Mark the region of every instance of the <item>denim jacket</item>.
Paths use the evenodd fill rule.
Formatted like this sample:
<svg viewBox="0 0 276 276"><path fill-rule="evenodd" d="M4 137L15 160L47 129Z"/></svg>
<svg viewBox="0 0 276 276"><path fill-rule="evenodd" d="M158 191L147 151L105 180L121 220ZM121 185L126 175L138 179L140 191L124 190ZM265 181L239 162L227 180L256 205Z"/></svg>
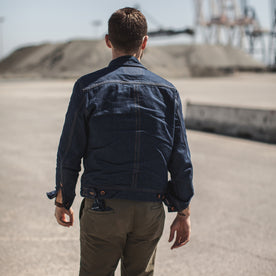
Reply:
<svg viewBox="0 0 276 276"><path fill-rule="evenodd" d="M47 195L54 198L60 188L62 192L64 208L69 209L74 200L76 184L81 167L82 159L84 169L81 179L81 196L91 198L117 198L142 201L164 201L168 206L170 211L184 210L188 205L194 193L193 189L192 178L193 171L182 112L182 107L179 95L176 89L172 84L148 70L133 56L123 56L111 61L108 67L82 77L75 83L65 120L57 155L56 178L56 190ZM168 181L168 170L171 176L171 181Z"/></svg>

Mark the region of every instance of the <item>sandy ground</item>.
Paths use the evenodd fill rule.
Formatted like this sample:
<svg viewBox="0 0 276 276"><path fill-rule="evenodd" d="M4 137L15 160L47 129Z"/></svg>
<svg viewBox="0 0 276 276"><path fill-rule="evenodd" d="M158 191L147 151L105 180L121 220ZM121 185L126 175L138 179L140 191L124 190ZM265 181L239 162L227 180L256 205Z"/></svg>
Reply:
<svg viewBox="0 0 276 276"><path fill-rule="evenodd" d="M192 131L187 131L191 149L195 173L194 181L196 194L192 202L192 238L189 244L180 249L171 251L167 242L170 224L174 218L174 214L167 214L165 229L158 250L156 264L156 276L210 275L214 276L229 275L271 276L276 275L276 221L275 217L276 203L276 145L272 145ZM76 214L76 222L73 228L66 229L56 224L53 214L54 210L53 202L46 199L45 192L54 188L55 155L59 137L72 86L74 81L30 81L11 80L0 82L0 202L0 275L10 276L19 275L52 275L56 276L78 275L79 257L79 229L77 217L80 199L78 194L73 206ZM192 101L276 109L276 75L247 75L242 74L231 78L173 80L182 95L183 102L188 99Z"/></svg>

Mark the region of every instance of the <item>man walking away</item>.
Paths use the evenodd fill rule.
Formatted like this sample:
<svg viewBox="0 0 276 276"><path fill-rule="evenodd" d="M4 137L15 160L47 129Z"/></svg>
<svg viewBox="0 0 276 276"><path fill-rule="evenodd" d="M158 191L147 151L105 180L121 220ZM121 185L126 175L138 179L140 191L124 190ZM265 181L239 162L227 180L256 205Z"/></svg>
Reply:
<svg viewBox="0 0 276 276"><path fill-rule="evenodd" d="M84 198L80 210L80 233L81 251L80 276L112 276L120 259L123 276L138 276L153 275L156 246L162 234L165 216L162 201L167 205L170 212L178 212L171 228L169 242L173 241L172 249L180 247L187 243L190 237L190 217L189 204L193 195L192 166L183 117L180 97L175 87L169 82L146 69L140 62L148 40L146 19L141 12L133 8L124 8L113 13L108 22L108 33L105 38L106 44L112 51L112 60L108 67L81 77L75 84L68 108L57 154L56 190L47 194L51 198L56 197L56 206L55 215L58 223L63 226L72 226L74 219L72 205L75 195L75 188L82 159L84 170L81 180L81 194ZM168 170L172 179L168 182ZM68 214L69 220L65 219Z"/></svg>

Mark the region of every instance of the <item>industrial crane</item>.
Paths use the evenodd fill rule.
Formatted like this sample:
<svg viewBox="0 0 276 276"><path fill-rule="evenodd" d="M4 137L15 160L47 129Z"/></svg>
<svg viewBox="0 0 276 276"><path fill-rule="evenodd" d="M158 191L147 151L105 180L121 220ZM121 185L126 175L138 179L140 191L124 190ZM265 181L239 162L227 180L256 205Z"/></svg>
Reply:
<svg viewBox="0 0 276 276"><path fill-rule="evenodd" d="M149 19L159 27L156 31L150 31L149 35L153 37L162 36L172 36L180 34L185 34L196 37L195 35L202 37L205 43L216 44L226 44L243 49L247 50L250 54L255 55L261 53L262 58L264 63L268 63L271 67L276 68L276 0L270 0L271 20L271 30L262 29L257 13L254 7L250 5L248 0L192 0L195 8L195 25L194 29L189 28L185 28L178 30L165 28L161 26L161 24L150 15L146 14ZM268 34L269 38L269 49L267 50L265 38Z"/></svg>
<svg viewBox="0 0 276 276"><path fill-rule="evenodd" d="M226 43L235 47L243 48L248 48L249 53L253 55L257 53L260 48L264 63L275 64L276 46L276 0L271 0L271 8L272 24L271 31L262 28L256 11L253 6L250 6L247 0L193 0L195 8L195 23L197 34L201 34L206 43L220 44L224 44ZM266 50L265 35L270 35L269 50L269 61L267 58ZM248 47L245 46L247 42Z"/></svg>

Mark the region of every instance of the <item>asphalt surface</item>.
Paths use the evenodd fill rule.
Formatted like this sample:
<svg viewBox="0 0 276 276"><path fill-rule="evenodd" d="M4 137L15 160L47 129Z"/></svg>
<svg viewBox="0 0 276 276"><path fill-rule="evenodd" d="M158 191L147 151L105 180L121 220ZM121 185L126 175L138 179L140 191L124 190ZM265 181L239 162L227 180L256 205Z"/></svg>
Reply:
<svg viewBox="0 0 276 276"><path fill-rule="evenodd" d="M226 275L275 276L276 270L276 146L263 143L192 131L187 131L194 165L194 181L196 194L192 202L192 239L185 247L171 251L168 243L169 227L174 217L174 214L167 214L165 230L158 249L155 275L160 276L170 275L175 276ZM76 219L74 227L68 229L60 226L55 222L53 201L47 199L45 193L54 188L56 151L65 113L72 87L74 81L0 81L0 211L0 275L6 276L23 275L50 275L57 276L78 275L79 261L79 238L78 211L80 200L79 183L76 190L77 196L73 206ZM190 91L195 90L195 99L203 101L212 99L202 92L200 98L200 82L202 91L206 90L206 82L213 85L217 92L211 91L214 102L218 101L217 97L224 101L214 80L199 80L177 81L179 88L189 87ZM257 81L264 94L254 92L254 101L249 97L253 105L267 106L265 102L272 106L276 106L275 95L275 83L254 79L251 84L252 88ZM234 81L219 79L220 87L228 91ZM245 95L242 82L236 100L237 104Z"/></svg>

